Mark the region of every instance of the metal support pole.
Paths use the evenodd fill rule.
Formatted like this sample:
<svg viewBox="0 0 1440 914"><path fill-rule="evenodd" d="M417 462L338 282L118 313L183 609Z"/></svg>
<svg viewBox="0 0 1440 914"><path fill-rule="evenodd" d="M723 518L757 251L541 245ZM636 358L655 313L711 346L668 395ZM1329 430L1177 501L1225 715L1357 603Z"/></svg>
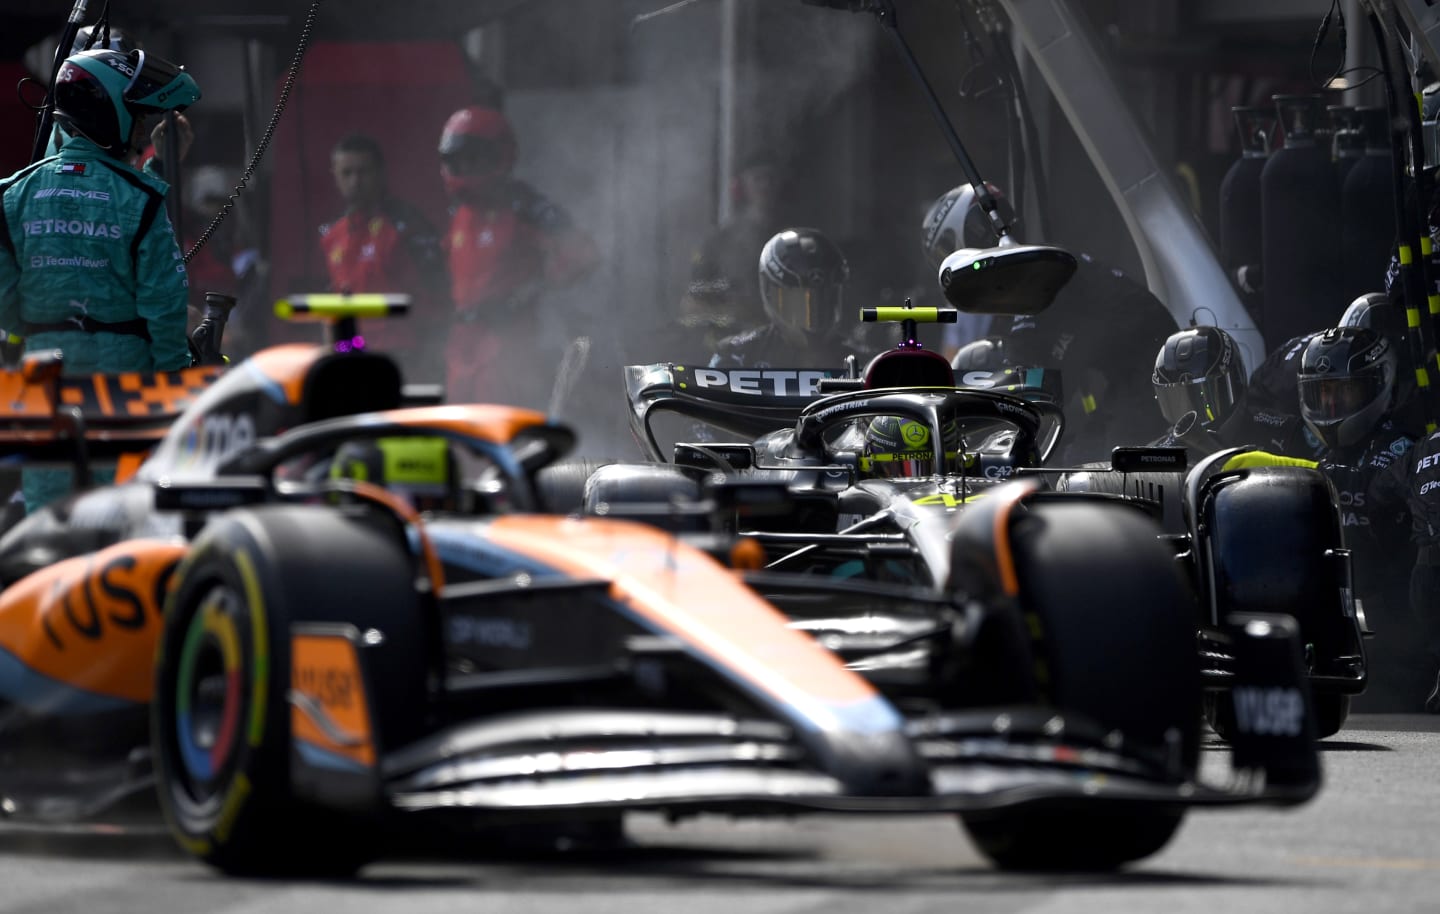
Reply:
<svg viewBox="0 0 1440 914"><path fill-rule="evenodd" d="M729 189L735 173L737 88L738 74L738 0L721 0L720 4L717 161L717 223L725 223L732 215L733 203Z"/></svg>
<svg viewBox="0 0 1440 914"><path fill-rule="evenodd" d="M1165 303L1180 326L1188 326L1193 318L1220 327L1235 337L1242 350L1247 370L1254 370L1266 353L1265 342L1225 274L1209 238L1159 162L1105 62L1090 27L1068 0L999 0L1120 210L1141 258L1150 290Z"/></svg>

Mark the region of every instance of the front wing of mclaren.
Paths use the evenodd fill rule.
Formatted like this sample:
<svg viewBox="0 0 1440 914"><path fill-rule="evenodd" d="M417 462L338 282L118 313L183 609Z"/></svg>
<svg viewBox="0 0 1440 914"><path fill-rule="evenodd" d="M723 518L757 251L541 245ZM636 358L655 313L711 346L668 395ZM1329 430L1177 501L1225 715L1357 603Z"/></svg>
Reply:
<svg viewBox="0 0 1440 914"><path fill-rule="evenodd" d="M1090 729L1038 710L960 714L906 722L906 734L928 770L924 792L866 795L851 794L841 778L804 766L802 755L783 728L768 722L666 714L602 712L589 719L572 715L499 721L441 738L386 761L385 793L397 808L413 811L462 808L504 816L539 811L577 813L598 810L741 813L836 812L887 814L998 811L1030 806L1093 806L1134 803L1167 808L1234 805L1262 802L1288 806L1311 798L1320 781L1294 768L1304 753L1273 769L1235 769L1213 784L1164 776L1164 768L1095 743L1103 737Z"/></svg>
<svg viewBox="0 0 1440 914"><path fill-rule="evenodd" d="M1179 743L1160 749L1132 746L1083 717L1034 706L925 713L859 715L825 738L850 750L830 758L811 750L801 717L770 719L725 713L623 708L525 710L463 723L345 771L351 798L381 797L385 806L410 814L459 809L495 823L577 817L600 811L660 811L672 815L715 813L747 815L811 812L888 813L983 813L1032 808L1073 809L1135 805L1164 810L1249 804L1296 805L1313 797L1322 780L1295 628L1286 617L1232 618L1232 646L1237 658L1235 693L1248 709L1232 742L1231 766L1223 770L1187 765ZM297 785L322 784L333 803L337 769L314 753L292 752L292 778ZM349 679L364 689L372 680L356 667ZM648 652L679 651L675 645L656 644ZM369 734L369 723L351 718L350 725ZM364 697L349 707L366 708Z"/></svg>

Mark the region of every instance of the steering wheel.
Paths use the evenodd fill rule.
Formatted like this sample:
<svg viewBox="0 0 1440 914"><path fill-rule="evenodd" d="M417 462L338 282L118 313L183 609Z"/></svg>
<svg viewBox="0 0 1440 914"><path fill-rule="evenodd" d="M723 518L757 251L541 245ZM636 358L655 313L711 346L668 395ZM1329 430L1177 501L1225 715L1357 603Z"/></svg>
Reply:
<svg viewBox="0 0 1440 914"><path fill-rule="evenodd" d="M1064 425L1064 418L1059 406L1048 400L1039 399L1031 401L992 391L935 389L931 390L867 390L830 396L804 407L796 421L795 444L808 451L821 451L828 432L859 419L890 416L922 423L930 430L935 466L949 471L945 460L943 427L950 421L997 421L1014 428L1014 439L1008 451L1020 467L1040 466L1051 456Z"/></svg>

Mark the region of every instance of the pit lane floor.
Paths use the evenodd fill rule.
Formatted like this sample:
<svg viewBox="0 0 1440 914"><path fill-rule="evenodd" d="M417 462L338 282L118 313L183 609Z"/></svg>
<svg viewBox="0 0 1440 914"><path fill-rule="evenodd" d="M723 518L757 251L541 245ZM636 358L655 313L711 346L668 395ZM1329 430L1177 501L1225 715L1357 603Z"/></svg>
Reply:
<svg viewBox="0 0 1440 914"><path fill-rule="evenodd" d="M951 820L939 816L740 821L706 818L672 827L654 815L630 818L631 847L622 851L512 854L490 857L387 861L369 866L354 883L229 881L181 857L162 834L40 836L0 831L0 912L224 912L486 912L757 914L773 912L1135 912L1308 912L1435 912L1440 905L1440 717L1362 714L1323 747L1327 784L1317 800L1295 811L1251 810L1192 814L1168 849L1126 872L1103 876L1031 876L996 873L979 857Z"/></svg>

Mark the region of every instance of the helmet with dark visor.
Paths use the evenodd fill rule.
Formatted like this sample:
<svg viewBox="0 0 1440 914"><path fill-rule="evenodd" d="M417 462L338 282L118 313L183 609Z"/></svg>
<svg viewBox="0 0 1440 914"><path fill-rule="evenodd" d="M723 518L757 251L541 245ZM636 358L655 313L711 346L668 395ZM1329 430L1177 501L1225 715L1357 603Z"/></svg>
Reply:
<svg viewBox="0 0 1440 914"><path fill-rule="evenodd" d="M138 48L128 54L135 72L124 90L122 97L127 106L139 112L163 113L169 111L182 112L201 97L200 89L192 77L181 67Z"/></svg>

